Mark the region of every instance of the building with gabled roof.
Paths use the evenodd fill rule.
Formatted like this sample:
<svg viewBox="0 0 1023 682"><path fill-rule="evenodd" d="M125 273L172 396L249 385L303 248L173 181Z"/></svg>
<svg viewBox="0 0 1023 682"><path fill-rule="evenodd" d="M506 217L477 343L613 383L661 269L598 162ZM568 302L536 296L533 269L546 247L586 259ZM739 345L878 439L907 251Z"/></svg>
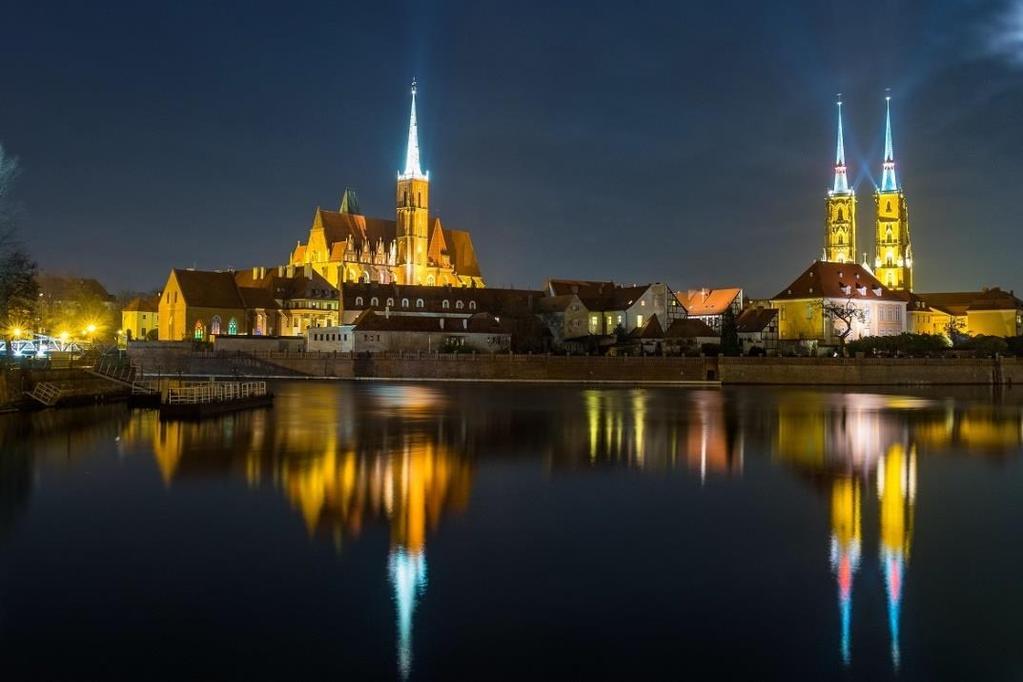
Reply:
<svg viewBox="0 0 1023 682"><path fill-rule="evenodd" d="M844 323L825 310L831 306L854 308L862 311L863 321L853 320L852 329L846 337L847 341L867 336L897 334L907 331L907 302L903 293L888 289L866 268L860 264L822 261L815 261L787 287L771 299L770 307L779 310L779 340L808 342L824 346L840 345L840 335L845 331Z"/></svg>
<svg viewBox="0 0 1023 682"><path fill-rule="evenodd" d="M767 356L776 354L778 347L778 310L773 308L767 308L760 306L755 306L744 309L736 320L736 329L742 353L748 355L753 348L762 349Z"/></svg>
<svg viewBox="0 0 1023 682"><path fill-rule="evenodd" d="M146 340L151 333L155 336L158 332L158 314L160 298L159 293L154 295L133 297L121 310L121 329L127 341L136 340Z"/></svg>
<svg viewBox="0 0 1023 682"><path fill-rule="evenodd" d="M720 334L723 315L730 309L737 318L744 306L743 297L743 290L739 288L722 288L716 289L700 288L675 293L680 305L685 309L687 317L699 319L705 322Z"/></svg>
<svg viewBox="0 0 1023 682"><path fill-rule="evenodd" d="M626 333L644 326L655 314L668 325L673 320L685 316L685 312L668 286L662 283L655 283L627 286L617 284L612 281L598 281L563 279L548 279L545 289L549 297L576 295L589 313L586 333L593 335L613 335L619 328Z"/></svg>
<svg viewBox="0 0 1023 682"><path fill-rule="evenodd" d="M468 232L445 227L439 218L429 213L429 175L421 169L415 99L417 87L413 84L405 169L397 175L395 220L363 216L357 197L351 189L345 189L338 211L316 209L306 242L299 241L288 258L292 266L310 266L335 287L351 282L434 286L485 287L471 236Z"/></svg>

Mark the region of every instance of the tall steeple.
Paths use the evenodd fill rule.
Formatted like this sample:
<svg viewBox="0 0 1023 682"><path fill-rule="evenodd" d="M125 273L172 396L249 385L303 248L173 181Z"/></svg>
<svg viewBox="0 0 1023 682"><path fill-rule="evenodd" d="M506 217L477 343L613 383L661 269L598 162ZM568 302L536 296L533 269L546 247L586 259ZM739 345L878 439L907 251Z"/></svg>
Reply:
<svg viewBox="0 0 1023 682"><path fill-rule="evenodd" d="M896 177L890 111L890 95L886 94L885 141L882 181L875 194L876 218L874 273L882 283L892 289L913 291L913 269L914 265L909 226L907 202L903 190L899 185Z"/></svg>
<svg viewBox="0 0 1023 682"><path fill-rule="evenodd" d="M403 173L399 174L399 179L419 179L428 180L428 173L424 173L421 168L416 113L416 81L413 79L411 90L411 109L408 135L405 167Z"/></svg>
<svg viewBox="0 0 1023 682"><path fill-rule="evenodd" d="M886 95L886 125L885 146L883 168L883 173L881 187L881 192L893 192L898 190L896 179L890 113L890 95Z"/></svg>
<svg viewBox="0 0 1023 682"><path fill-rule="evenodd" d="M849 187L845 157L842 112L842 102L840 96L837 102L837 137L833 187L827 192L826 205L825 245L823 260L832 262L849 263L856 263L856 250L855 191Z"/></svg>
<svg viewBox="0 0 1023 682"><path fill-rule="evenodd" d="M429 176L421 169L416 110L416 84L413 80L411 92L412 98L405 167L404 171L398 174L396 186L397 238L397 263L403 267L398 284L428 284L430 279L428 245L429 199Z"/></svg>
<svg viewBox="0 0 1023 682"><path fill-rule="evenodd" d="M842 102L840 97L837 102L838 118L835 170L832 193L847 193L849 190L847 178L847 171L845 158L842 113Z"/></svg>

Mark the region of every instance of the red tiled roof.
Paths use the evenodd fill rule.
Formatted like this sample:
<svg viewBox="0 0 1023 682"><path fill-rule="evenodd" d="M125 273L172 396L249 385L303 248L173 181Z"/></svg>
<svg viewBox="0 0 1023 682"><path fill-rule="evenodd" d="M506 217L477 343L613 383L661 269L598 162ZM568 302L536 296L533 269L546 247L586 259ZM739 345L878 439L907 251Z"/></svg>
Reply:
<svg viewBox="0 0 1023 682"><path fill-rule="evenodd" d="M675 319L664 334L665 338L679 338L720 337L717 332L702 320L691 318Z"/></svg>
<svg viewBox="0 0 1023 682"><path fill-rule="evenodd" d="M212 308L228 308L239 309L245 307L234 278L234 273L228 271L222 272L181 269L174 268L173 272L185 302L190 306Z"/></svg>
<svg viewBox="0 0 1023 682"><path fill-rule="evenodd" d="M770 324L778 315L778 310L773 308L746 308L739 316L736 320L736 327L738 332L743 333L747 333L760 332L767 328Z"/></svg>
<svg viewBox="0 0 1023 682"><path fill-rule="evenodd" d="M723 314L733 303L742 292L742 288L724 288L720 289L699 289L676 293L676 298L691 316L716 315Z"/></svg>
<svg viewBox="0 0 1023 682"><path fill-rule="evenodd" d="M904 296L883 286L879 280L862 266L857 264L816 261L784 290L775 296L773 300L791 300L821 298L838 298L858 300L905 300Z"/></svg>

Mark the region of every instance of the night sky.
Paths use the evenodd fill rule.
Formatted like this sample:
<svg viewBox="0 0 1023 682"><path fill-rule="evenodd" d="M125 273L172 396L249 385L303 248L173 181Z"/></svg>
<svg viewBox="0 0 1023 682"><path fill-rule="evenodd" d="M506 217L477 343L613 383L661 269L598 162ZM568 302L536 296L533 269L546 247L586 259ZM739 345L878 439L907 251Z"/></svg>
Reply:
<svg viewBox="0 0 1023 682"><path fill-rule="evenodd" d="M919 291L973 289L987 284L1022 290L1020 198L1023 173L1023 1L594 3L514 2L374 2L348 3L251 3L6 3L0 28L0 142L21 160L22 236L44 269L99 277L112 290L161 287L171 266L218 268L282 264L298 239L305 240L316 205L336 210L345 185L355 187L366 214L393 218L394 177L403 160L411 78L418 77L421 145L431 180L431 211L449 227L470 229L489 285L538 287L547 276L666 282L675 287L740 285L752 296L773 296L821 252L825 193L832 179L835 93L845 96L848 170L859 194L859 251L873 250L873 186L880 179L884 90L891 87L897 169L907 193Z"/></svg>

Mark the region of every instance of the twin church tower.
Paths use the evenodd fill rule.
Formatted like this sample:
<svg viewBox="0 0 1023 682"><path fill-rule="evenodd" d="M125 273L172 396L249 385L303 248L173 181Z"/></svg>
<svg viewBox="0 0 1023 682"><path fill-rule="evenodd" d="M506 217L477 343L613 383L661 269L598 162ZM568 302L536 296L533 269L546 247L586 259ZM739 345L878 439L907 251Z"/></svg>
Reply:
<svg viewBox="0 0 1023 682"><path fill-rule="evenodd" d="M886 126L884 156L881 185L875 192L875 256L872 269L868 263L863 262L888 289L913 291L913 261L906 198L896 178L890 114L890 97L886 97ZM826 197L826 227L823 260L833 262L856 263L856 194L848 181L843 138L842 104L839 100L837 144L833 186Z"/></svg>

